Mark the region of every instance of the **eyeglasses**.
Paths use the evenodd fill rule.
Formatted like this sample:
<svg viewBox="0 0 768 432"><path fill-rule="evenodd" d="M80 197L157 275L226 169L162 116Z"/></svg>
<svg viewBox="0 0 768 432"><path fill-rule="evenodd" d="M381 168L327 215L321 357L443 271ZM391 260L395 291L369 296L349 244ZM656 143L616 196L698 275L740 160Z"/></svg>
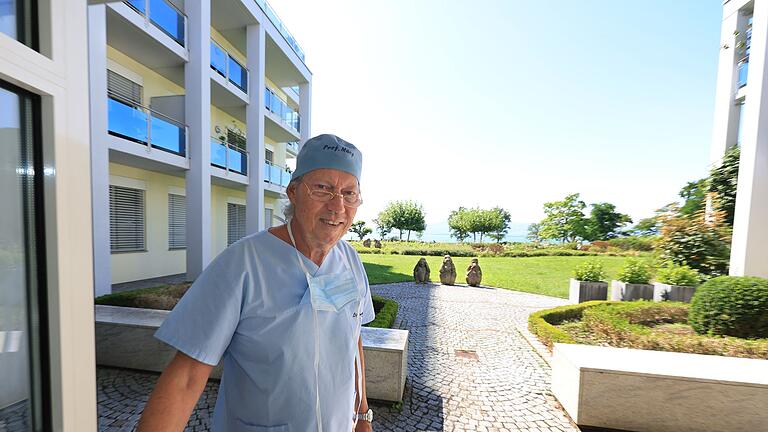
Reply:
<svg viewBox="0 0 768 432"><path fill-rule="evenodd" d="M328 202L332 200L337 196L341 197L344 206L356 208L363 204L362 196L358 192L352 191L343 191L339 193L320 189L310 189L308 185L302 182L304 184L308 191L310 198L316 201L324 202Z"/></svg>

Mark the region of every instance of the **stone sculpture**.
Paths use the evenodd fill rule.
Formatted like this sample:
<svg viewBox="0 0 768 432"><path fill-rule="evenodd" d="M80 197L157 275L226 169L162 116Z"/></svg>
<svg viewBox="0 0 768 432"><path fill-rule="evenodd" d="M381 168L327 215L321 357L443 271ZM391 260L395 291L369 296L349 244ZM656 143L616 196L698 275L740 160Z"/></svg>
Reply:
<svg viewBox="0 0 768 432"><path fill-rule="evenodd" d="M382 244L380 240L376 239L375 241L374 239L374 247L380 249L382 248Z"/></svg>
<svg viewBox="0 0 768 432"><path fill-rule="evenodd" d="M365 239L363 242L363 246L367 248L370 248L371 246L371 240L369 239Z"/></svg>
<svg viewBox="0 0 768 432"><path fill-rule="evenodd" d="M416 283L425 283L429 281L430 275L430 270L426 259L422 257L419 260L413 270L414 279Z"/></svg>
<svg viewBox="0 0 768 432"><path fill-rule="evenodd" d="M466 276L466 281L469 286L480 286L482 279L482 271L479 265L477 258L473 258L470 265L467 269Z"/></svg>
<svg viewBox="0 0 768 432"><path fill-rule="evenodd" d="M445 255L443 260L442 265L439 271L441 284L448 285L454 285L457 275L455 266L450 256L451 255Z"/></svg>

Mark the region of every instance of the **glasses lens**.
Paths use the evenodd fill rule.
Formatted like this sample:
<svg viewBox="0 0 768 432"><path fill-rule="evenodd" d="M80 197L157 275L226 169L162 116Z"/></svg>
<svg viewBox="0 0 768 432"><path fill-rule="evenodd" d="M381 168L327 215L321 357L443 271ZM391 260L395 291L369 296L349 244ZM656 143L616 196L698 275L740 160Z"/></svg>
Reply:
<svg viewBox="0 0 768 432"><path fill-rule="evenodd" d="M320 201L329 201L333 198L334 194L330 192L319 190L314 190L310 192L310 197L315 200Z"/></svg>

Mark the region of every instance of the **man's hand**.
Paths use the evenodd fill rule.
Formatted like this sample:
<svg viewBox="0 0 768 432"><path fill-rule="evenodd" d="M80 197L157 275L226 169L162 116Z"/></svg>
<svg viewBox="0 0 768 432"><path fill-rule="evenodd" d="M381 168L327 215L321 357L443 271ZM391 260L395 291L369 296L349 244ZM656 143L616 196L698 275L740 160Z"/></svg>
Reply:
<svg viewBox="0 0 768 432"><path fill-rule="evenodd" d="M370 422L362 420L359 420L354 430L354 432L372 432L372 426Z"/></svg>

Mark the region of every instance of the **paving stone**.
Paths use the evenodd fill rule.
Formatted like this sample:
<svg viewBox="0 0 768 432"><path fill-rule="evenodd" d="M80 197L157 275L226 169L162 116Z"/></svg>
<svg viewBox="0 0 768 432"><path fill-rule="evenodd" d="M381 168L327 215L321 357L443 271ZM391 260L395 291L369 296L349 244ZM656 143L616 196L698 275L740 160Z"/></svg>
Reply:
<svg viewBox="0 0 768 432"><path fill-rule="evenodd" d="M575 432L579 430L560 409L550 391L550 368L522 334L527 334L527 318L531 312L565 304L566 300L494 288L401 283L372 286L372 293L397 300L399 304L398 321L410 332L408 370L405 393L402 405L396 409L392 404L374 401L370 403L375 412L374 430L378 432L457 431L526 431ZM97 371L99 431L133 430L138 419L158 378L158 374L99 367ZM207 384L185 430L194 431L209 431L219 383L212 381Z"/></svg>

